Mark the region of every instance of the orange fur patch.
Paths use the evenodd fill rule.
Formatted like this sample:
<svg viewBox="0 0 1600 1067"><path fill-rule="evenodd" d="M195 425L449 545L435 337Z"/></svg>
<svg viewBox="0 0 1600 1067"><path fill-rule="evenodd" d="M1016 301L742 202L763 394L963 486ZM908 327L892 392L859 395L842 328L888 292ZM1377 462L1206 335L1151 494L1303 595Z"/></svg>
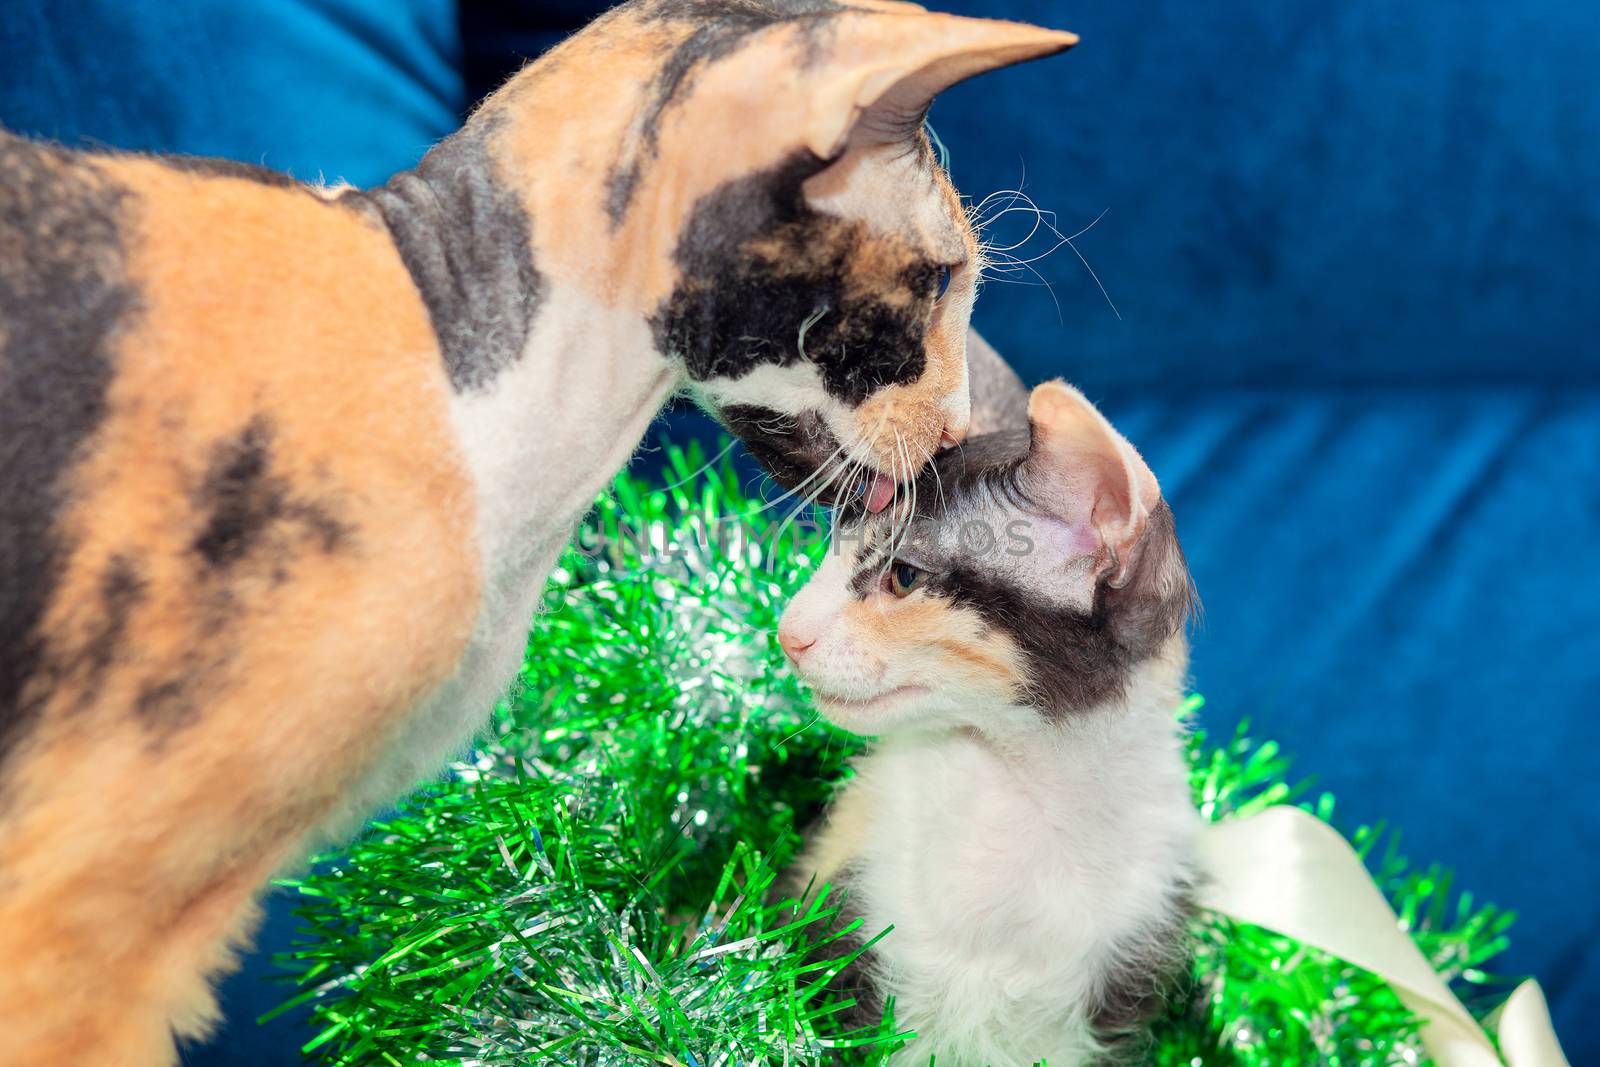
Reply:
<svg viewBox="0 0 1600 1067"><path fill-rule="evenodd" d="M960 666L975 684L994 683L1004 692L1015 692L1025 685L1026 673L1022 653L1005 633L986 626L973 611L955 607L942 598L915 595L904 600L887 601L877 596L847 602L841 613L842 623L853 638L887 662L911 658L919 648L936 648Z"/></svg>
<svg viewBox="0 0 1600 1067"><path fill-rule="evenodd" d="M479 602L472 491L448 421L448 389L427 315L388 237L357 213L304 194L234 179L193 177L148 160L120 158L98 164L132 189L136 232L125 235L128 280L141 290L141 306L118 341L107 414L73 473L73 502L60 527L71 554L42 627L54 652L90 642L106 576L119 560L137 576L125 625L99 677L57 685L34 733L12 759L0 835L0 960L9 1057L20 1063L151 1064L173 1059L170 1023L186 1033L202 1031L215 1010L203 977L227 965L226 941L244 934L254 891L295 853L302 835L375 754L386 729L450 673L466 644ZM223 567L209 567L200 548L219 505L203 499L221 454L251 426L265 427L264 470L304 514L289 511Z"/></svg>

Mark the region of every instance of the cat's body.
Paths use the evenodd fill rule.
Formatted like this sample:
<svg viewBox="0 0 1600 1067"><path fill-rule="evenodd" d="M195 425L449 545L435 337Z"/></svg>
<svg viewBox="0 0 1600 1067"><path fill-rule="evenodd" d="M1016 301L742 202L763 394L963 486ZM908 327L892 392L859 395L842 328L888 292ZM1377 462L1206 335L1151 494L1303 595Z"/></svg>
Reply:
<svg viewBox="0 0 1600 1067"><path fill-rule="evenodd" d="M26 1063L165 1064L174 1058L174 1035L202 1032L215 1009L207 984L250 924L251 900L271 873L426 776L468 739L514 674L543 579L578 519L673 391L689 388L789 474L901 480L966 425L964 340L977 264L973 234L914 121L933 92L972 73L1066 48L1071 35L927 14L907 4L654 0L621 7L515 78L416 169L373 191L319 189L234 163L70 152L0 135L0 1017L8 1059Z"/></svg>
<svg viewBox="0 0 1600 1067"><path fill-rule="evenodd" d="M1040 1060L1067 1067L1133 1048L1182 959L1196 827L1176 713L1185 677L1188 581L1168 511L1139 459L1077 395L1062 392L1060 462L1048 459L1050 430L983 436L936 462L917 484L921 497L907 534L898 544L894 512L865 523L864 550L842 541L786 615L780 637L831 719L881 738L857 765L797 875L841 888L864 937L894 927L846 978L870 1012L893 997L896 1025L919 1034L893 1061L1023 1067Z"/></svg>

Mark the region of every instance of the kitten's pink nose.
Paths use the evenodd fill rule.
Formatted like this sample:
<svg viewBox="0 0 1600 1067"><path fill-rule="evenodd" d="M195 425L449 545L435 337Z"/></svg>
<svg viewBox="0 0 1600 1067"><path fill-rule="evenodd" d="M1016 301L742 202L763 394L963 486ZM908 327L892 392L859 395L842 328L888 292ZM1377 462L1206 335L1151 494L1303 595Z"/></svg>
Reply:
<svg viewBox="0 0 1600 1067"><path fill-rule="evenodd" d="M790 660L797 663L804 652L815 645L816 638L805 639L781 627L778 632L778 641L784 652Z"/></svg>

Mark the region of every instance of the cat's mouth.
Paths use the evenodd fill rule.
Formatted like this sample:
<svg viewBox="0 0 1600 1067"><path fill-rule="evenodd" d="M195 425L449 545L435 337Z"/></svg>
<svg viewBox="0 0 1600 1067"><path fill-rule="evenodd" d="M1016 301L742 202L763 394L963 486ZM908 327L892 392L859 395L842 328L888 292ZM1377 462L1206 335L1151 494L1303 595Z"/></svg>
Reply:
<svg viewBox="0 0 1600 1067"><path fill-rule="evenodd" d="M871 470L863 476L846 479L840 442L819 414L786 415L756 406L736 405L721 409L720 416L725 425L786 491L823 505L864 507L870 515L883 511L894 498L898 487L893 477Z"/></svg>
<svg viewBox="0 0 1600 1067"><path fill-rule="evenodd" d="M863 491L864 506L869 514L876 514L884 510L893 499L898 487L893 478L881 473L875 473L870 480Z"/></svg>
<svg viewBox="0 0 1600 1067"><path fill-rule="evenodd" d="M820 690L813 690L818 702L824 706L846 710L853 714L878 710L888 705L899 702L908 697L926 694L931 691L927 686L916 684L908 684L893 688L867 698L849 698L832 695Z"/></svg>

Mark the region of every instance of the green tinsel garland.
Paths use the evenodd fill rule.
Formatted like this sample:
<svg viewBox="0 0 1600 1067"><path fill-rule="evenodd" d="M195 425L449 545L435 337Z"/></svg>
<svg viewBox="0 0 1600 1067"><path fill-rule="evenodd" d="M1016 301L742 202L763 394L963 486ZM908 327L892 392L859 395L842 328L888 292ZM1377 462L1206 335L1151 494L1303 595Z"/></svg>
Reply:
<svg viewBox="0 0 1600 1067"><path fill-rule="evenodd" d="M838 961L817 949L841 932L827 895L803 905L773 899L772 884L860 744L817 718L774 642L779 613L814 561L790 522L743 491L730 464L704 469L700 450L667 448L675 483L661 490L622 474L550 582L546 612L535 621L517 693L497 711L494 743L301 880L283 883L298 893L302 938L283 961L304 990L285 1006L309 1002L322 1031L306 1048L331 1064L396 1064L436 1059L482 1064L680 1065L815 1064L830 1056L870 1064L897 1046L892 1018L867 1031L842 1032L825 982ZM1196 921L1192 989L1157 1026L1151 1060L1166 1067L1220 1064L1260 1067L1426 1063L1413 1020L1382 980L1274 933L1204 914ZM1361 827L1351 837L1421 948L1449 980L1483 985L1482 965L1504 947L1511 915L1454 893L1442 870L1411 871L1381 829ZM1239 735L1218 744L1197 728L1188 743L1195 802L1210 821L1302 799L1276 746ZM1328 820L1333 802L1325 794L1311 808Z"/></svg>

